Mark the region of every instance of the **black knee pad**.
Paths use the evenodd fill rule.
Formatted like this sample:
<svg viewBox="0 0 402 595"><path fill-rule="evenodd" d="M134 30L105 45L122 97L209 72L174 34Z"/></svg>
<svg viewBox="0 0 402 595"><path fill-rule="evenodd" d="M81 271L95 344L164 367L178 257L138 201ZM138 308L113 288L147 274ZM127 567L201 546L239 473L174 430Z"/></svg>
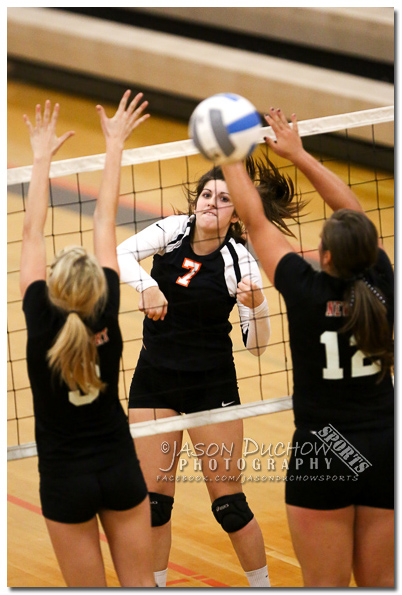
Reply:
<svg viewBox="0 0 402 595"><path fill-rule="evenodd" d="M245 495L241 493L234 494L221 497L215 500L212 505L212 510L216 519L227 533L231 533L239 530L246 526L251 521L254 516L247 503Z"/></svg>
<svg viewBox="0 0 402 595"><path fill-rule="evenodd" d="M154 492L150 492L149 494L151 509L151 527L158 527L163 525L169 522L171 516L174 500L175 498Z"/></svg>

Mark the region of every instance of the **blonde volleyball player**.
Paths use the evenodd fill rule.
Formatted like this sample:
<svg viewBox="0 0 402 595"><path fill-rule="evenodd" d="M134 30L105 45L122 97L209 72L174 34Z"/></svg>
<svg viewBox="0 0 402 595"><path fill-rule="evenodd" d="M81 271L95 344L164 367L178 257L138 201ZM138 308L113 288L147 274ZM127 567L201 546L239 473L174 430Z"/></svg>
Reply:
<svg viewBox="0 0 402 595"><path fill-rule="evenodd" d="M392 335L394 308L393 272L389 259L379 243L376 227L363 212L356 196L346 184L305 151L298 133L296 116L291 127L281 111L272 108L266 118L276 135L276 141L267 140L268 145L276 154L289 160L304 174L334 213L323 226L319 248L321 271L317 272L293 250L285 237L265 218L261 200L242 163L223 166L229 193L237 212L244 222L259 259L270 280L282 294L286 302L293 364L295 429L293 455L290 460L286 486L287 515L295 552L300 561L305 587L348 587L353 572L358 587L393 587L393 549L394 497L393 384L391 374L393 359Z"/></svg>
<svg viewBox="0 0 402 595"><path fill-rule="evenodd" d="M57 255L47 275L44 229L47 214L49 169L52 157L73 133L68 132L58 138L55 131L60 106L51 107L47 100L42 116L41 106L37 105L34 125L24 116L33 149L33 167L23 228L20 284L28 331L27 362L34 400L35 428L39 463L41 504L47 527L67 587L107 587L99 540L98 515L106 534L121 587L153 587L150 512L149 498L133 445L126 417L118 398L118 380L122 341L118 322L119 300L119 269L116 255L115 218L118 200L121 158L124 142L130 134L148 115L141 115L147 105L140 93L127 105L130 91L126 91L115 114L110 120L101 106L97 106L106 143L106 162L94 216L94 257L81 247L66 248Z"/></svg>

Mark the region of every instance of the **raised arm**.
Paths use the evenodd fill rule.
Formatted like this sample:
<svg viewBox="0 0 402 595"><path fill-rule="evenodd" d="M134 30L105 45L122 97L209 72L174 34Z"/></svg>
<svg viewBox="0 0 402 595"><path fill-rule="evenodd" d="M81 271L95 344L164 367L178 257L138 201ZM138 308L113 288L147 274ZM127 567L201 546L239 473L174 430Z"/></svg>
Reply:
<svg viewBox="0 0 402 595"><path fill-rule="evenodd" d="M363 211L357 197L348 185L306 151L304 149L298 132L297 119L294 113L291 118L292 127L288 122L285 116L280 109L271 108L269 114L265 115L266 121L272 127L277 140L266 138L267 143L274 153L291 161L308 179L329 207L334 211L344 208L359 211Z"/></svg>
<svg viewBox="0 0 402 595"><path fill-rule="evenodd" d="M243 222L258 258L270 281L274 284L274 277L277 264L287 252L292 252L293 248L281 231L266 218L260 196L254 184L248 175L243 162L239 162L221 166L228 188L229 193L237 214Z"/></svg>
<svg viewBox="0 0 402 595"><path fill-rule="evenodd" d="M288 252L293 251L292 246L279 230L266 219L260 197L253 183L250 179L242 163L236 163L222 166L229 191L237 213L244 223L252 243L260 261L271 282L273 283L276 267L283 256ZM270 113L265 116L268 124L272 127L276 137L275 141L267 137L266 142L274 153L293 162L298 168L309 180L329 207L335 211L342 208L362 211L359 201L353 191L336 175L320 163L312 156L304 150L298 131L296 115L292 115L292 127L287 121L281 110L271 108Z"/></svg>
<svg viewBox="0 0 402 595"><path fill-rule="evenodd" d="M20 289L23 298L28 285L37 280L46 280L46 250L44 232L48 208L49 192L49 172L52 158L67 139L75 133L71 131L67 132L58 138L55 131L59 112L59 105L56 103L51 115L51 102L46 100L42 119L41 105L36 105L35 128L31 123L27 115L23 116L29 132L33 155L33 164L32 175L28 192L26 209L23 226L20 277Z"/></svg>
<svg viewBox="0 0 402 595"><path fill-rule="evenodd" d="M124 94L115 115L111 118L107 117L104 108L98 104L97 108L106 142L106 150L105 167L103 172L100 190L94 214L94 251L101 265L119 271L116 250L117 245L115 227L115 221L117 213L120 183L121 159L125 141L134 129L149 117L149 114L141 115L148 105L147 101L139 104L144 94L138 93L127 108L130 93L128 89Z"/></svg>

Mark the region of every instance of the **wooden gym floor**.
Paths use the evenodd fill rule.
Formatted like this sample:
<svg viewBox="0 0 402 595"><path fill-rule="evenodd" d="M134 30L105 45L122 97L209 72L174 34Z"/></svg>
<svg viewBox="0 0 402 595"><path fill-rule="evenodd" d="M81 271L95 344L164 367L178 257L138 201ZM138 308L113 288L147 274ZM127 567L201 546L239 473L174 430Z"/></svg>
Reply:
<svg viewBox="0 0 402 595"><path fill-rule="evenodd" d="M228 537L218 526L212 515L206 488L199 479L191 455L186 453L182 455L184 468L178 474L173 520L173 541L167 583L169 587L247 587L248 583L233 551ZM301 571L294 554L287 525L284 501L284 453L269 464L268 448L283 445L282 454L291 440L293 429L293 414L289 411L244 420L244 437L249 439L247 447L255 452L247 457L245 493L263 532L272 587L302 587ZM41 514L38 490L37 458L34 457L8 462L8 587L56 588L64 586ZM74 129L76 134L57 155L57 160L103 153L104 145L94 101L20 83L10 82L8 86L8 167L30 165L32 161L28 135L21 115L26 112L33 118L35 105L48 98L61 104L58 132ZM264 374L261 384L264 399L288 395L288 379L285 373L276 371L284 369L284 349L281 343L282 316L280 299L264 278L272 323L272 345L259 361L242 350L235 319L233 338L242 402L252 402L261 399L259 369ZM33 441L32 406L24 362L25 337L18 291L18 275L16 271L8 276L8 301L15 301L8 313L9 343L11 358L19 364L8 364L9 380L8 445L17 444L16 412L22 418L19 429L21 443ZM384 243L393 262L393 182L386 173L376 182L370 182L373 173L354 166L349 173L343 164L332 165L340 175L350 175L360 199L389 238ZM138 352L139 341L132 340L141 336L141 314L132 311L137 307L138 299L129 288L122 287L121 326L126 341L123 359L122 392L129 382ZM163 143L187 138L187 124L154 116L134 133L126 148ZM77 218L72 209L61 207L55 220L56 244L74 243L82 239L87 246L91 244L90 217L82 217L80 230L75 227ZM22 219L21 198L9 191L8 200L8 270L17 271L18 267ZM303 192L310 200L303 230L304 249L312 249L318 244L318 232L323 214L322 203L310 190L303 180L299 179ZM144 193L137 206L151 217L160 211L160 191ZM109 587L119 587L104 536L102 543ZM177 173L173 171L176 166L174 161L162 165L164 185L168 186L170 179L186 180L184 170ZM164 193L164 204L185 208L182 197L175 188ZM99 173L83 176L84 190L91 196L99 186ZM191 166L195 175L209 168L206 162L195 159ZM133 233L133 227L122 225L118 228L119 242ZM130 174L122 174L122 194L129 194ZM139 170L139 187L143 184L152 165ZM376 210L376 190L380 186L381 214ZM128 199L122 196L122 208L129 208ZM110 115L115 107L105 105ZM185 431L183 442L191 443ZM20 400L16 405L14 387Z"/></svg>

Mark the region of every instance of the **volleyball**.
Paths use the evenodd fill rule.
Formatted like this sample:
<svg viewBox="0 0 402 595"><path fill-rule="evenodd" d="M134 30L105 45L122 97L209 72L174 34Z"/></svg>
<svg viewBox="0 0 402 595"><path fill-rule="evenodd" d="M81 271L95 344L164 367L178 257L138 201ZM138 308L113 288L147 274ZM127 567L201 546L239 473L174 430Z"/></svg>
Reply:
<svg viewBox="0 0 402 595"><path fill-rule="evenodd" d="M262 127L260 117L256 109L251 102L239 95L227 93L222 93L211 96L199 103L190 117L189 126L189 134L198 150L206 159L213 161L216 166L242 160L251 154L259 141Z"/></svg>

